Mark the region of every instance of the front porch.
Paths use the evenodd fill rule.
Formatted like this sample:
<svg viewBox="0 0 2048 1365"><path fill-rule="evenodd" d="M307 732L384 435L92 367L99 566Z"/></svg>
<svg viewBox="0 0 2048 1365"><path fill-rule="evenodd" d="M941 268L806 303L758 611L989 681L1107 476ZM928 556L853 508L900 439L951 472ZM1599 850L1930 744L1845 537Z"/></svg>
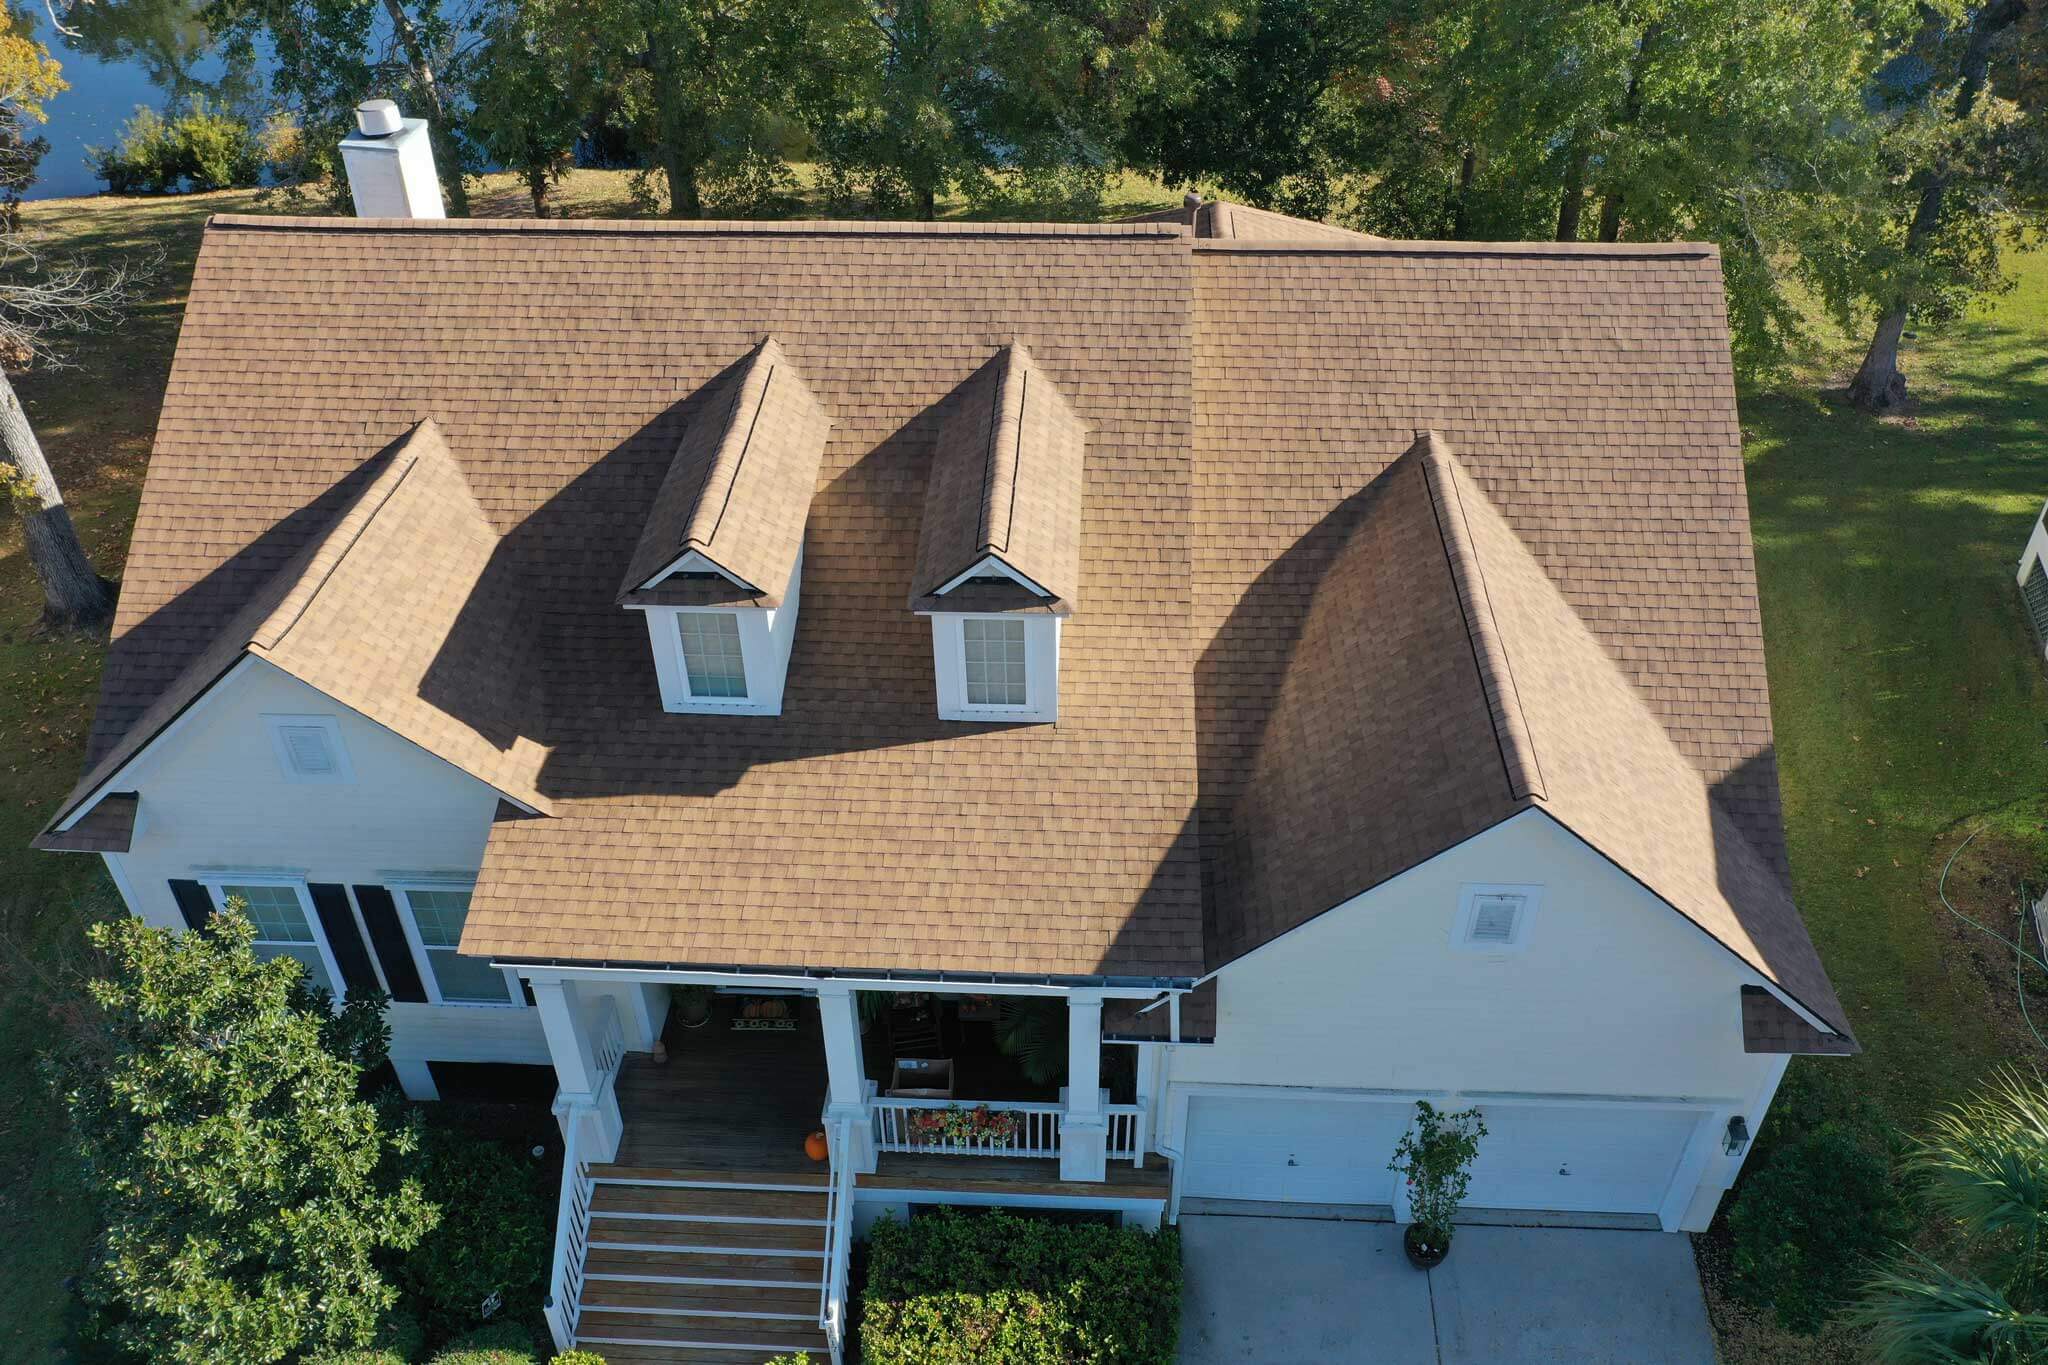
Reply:
<svg viewBox="0 0 2048 1365"><path fill-rule="evenodd" d="M877 994L862 1007L861 992L828 981L809 988L677 996L644 982L598 987L586 981L538 978L532 982L556 1064L566 1157L549 1318L560 1347L581 1341L620 1359L677 1361L806 1347L838 1361L845 1322L846 1260L861 1203L863 1220L933 1202L1105 1209L1157 1222L1170 1193L1170 1170L1148 1149L1147 1066L1116 1066L1117 1102L1104 1084L1100 999L1040 995L1038 1009L1066 1027L1028 1068L988 1040L988 997L967 1007L937 992ZM1063 1063L1069 1086L1046 1080L1045 1056Z"/></svg>

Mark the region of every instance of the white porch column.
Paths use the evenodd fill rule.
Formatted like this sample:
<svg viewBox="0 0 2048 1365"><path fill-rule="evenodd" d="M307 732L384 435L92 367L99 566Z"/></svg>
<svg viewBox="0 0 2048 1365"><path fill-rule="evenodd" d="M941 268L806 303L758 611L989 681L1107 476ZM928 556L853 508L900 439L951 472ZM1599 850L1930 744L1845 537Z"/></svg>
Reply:
<svg viewBox="0 0 2048 1365"><path fill-rule="evenodd" d="M1060 1164L1062 1180L1101 1181L1106 1178L1107 1121L1100 1084L1100 1061L1102 1000L1098 996L1075 994L1068 997L1068 1073L1067 1106L1062 1125Z"/></svg>
<svg viewBox="0 0 2048 1365"><path fill-rule="evenodd" d="M554 1109L566 1137L571 1123L579 1125L578 1146L586 1160L606 1162L615 1157L624 1126L614 1093L598 1074L589 1036L588 1014L575 981L538 980L531 983L559 1083Z"/></svg>
<svg viewBox="0 0 2048 1365"><path fill-rule="evenodd" d="M820 986L817 995L828 1070L828 1094L824 1117L829 1124L847 1121L850 1140L848 1158L856 1172L873 1172L876 1168L872 1118L867 1102L867 1084L863 1062L858 1004L854 990L845 983L827 981Z"/></svg>

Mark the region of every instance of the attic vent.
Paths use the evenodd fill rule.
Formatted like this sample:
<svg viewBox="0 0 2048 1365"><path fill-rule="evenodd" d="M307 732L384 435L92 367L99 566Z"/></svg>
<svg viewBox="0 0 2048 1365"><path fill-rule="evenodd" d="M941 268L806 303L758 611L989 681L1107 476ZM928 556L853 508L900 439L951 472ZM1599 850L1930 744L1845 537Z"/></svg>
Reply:
<svg viewBox="0 0 2048 1365"><path fill-rule="evenodd" d="M1529 920L1540 900L1541 888L1537 886L1513 885L1467 885L1461 889L1459 910L1452 936L1452 944L1469 950L1489 952L1514 951L1525 945Z"/></svg>
<svg viewBox="0 0 2048 1365"><path fill-rule="evenodd" d="M289 781L307 783L338 783L352 780L337 723L331 716L266 716L274 748L283 775Z"/></svg>
<svg viewBox="0 0 2048 1365"><path fill-rule="evenodd" d="M1522 900L1519 896L1505 896L1495 895L1476 898L1468 940L1476 944L1509 945L1516 939Z"/></svg>

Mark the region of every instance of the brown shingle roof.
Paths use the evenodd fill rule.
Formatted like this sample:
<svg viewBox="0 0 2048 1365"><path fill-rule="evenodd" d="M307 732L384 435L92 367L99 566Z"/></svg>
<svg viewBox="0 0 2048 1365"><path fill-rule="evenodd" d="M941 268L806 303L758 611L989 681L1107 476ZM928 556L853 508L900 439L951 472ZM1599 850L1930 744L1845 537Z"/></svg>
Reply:
<svg viewBox="0 0 2048 1365"><path fill-rule="evenodd" d="M1216 898L1203 903L1202 850L1215 883L1238 847L1231 827L1270 725L1319 585L1373 501L1416 496L1374 482L1421 428L1443 429L1469 479L1732 819L1693 809L1659 894L1690 897L1738 825L1772 883L1782 871L1776 788L1717 262L1709 248L1381 243L1333 232L1293 241L1191 240L1187 226L535 223L218 219L205 236L138 523L94 736L97 761L155 723L141 717L264 620L332 520L375 479L370 455L423 413L439 418L474 510L496 542L468 587L479 620L532 622L537 662L518 667L446 646L445 603L419 613L441 674L545 679L541 720L495 723L515 749L469 754L479 766L541 757L531 783L553 818L501 819L492 833L464 945L471 951L528 957L1188 979L1204 966L1203 915L1221 943ZM642 626L615 598L684 432L730 397L718 378L770 334L832 417L809 512L803 605L781 718L671 715L661 712ZM1089 430L1075 587L1088 604L1064 629L1058 726L981 726L936 720L928 627L904 610L948 397L1016 342ZM1480 733L1513 733L1502 690L1517 642L1503 631L1502 662L1473 662L1459 703ZM1762 933L1754 916L1798 923L1783 895L1747 883L1726 932L1744 950L1797 954L1793 935ZM1408 573L1415 593L1455 606L1462 580L1445 567L1342 565L1355 578ZM1556 784L1541 719L1524 696L1529 797ZM396 726L461 700L458 689L375 699ZM359 605L322 626L328 646L373 627ZM1383 834L1421 850L1435 836L1419 818ZM1370 530L1398 550L1415 528L1397 517ZM1434 617L1412 622L1418 652L1447 637ZM400 359L363 368L365 348Z"/></svg>
<svg viewBox="0 0 2048 1365"><path fill-rule="evenodd" d="M131 846L139 805L138 794L131 793L110 793L100 800L68 830L46 829L31 841L32 847L45 851L78 852L127 852Z"/></svg>
<svg viewBox="0 0 2048 1365"><path fill-rule="evenodd" d="M655 602L657 576L692 549L753 590L744 599L762 607L779 607L802 548L803 532L832 420L774 339L765 339L721 385L722 391L685 430L649 514L621 586L620 601Z"/></svg>
<svg viewBox="0 0 2048 1365"><path fill-rule="evenodd" d="M1125 222L1170 222L1188 225L1196 237L1206 239L1247 240L1263 242L1323 242L1353 245L1385 243L1387 239L1349 229L1212 198L1194 206L1185 203L1180 207L1129 216Z"/></svg>
<svg viewBox="0 0 2048 1365"><path fill-rule="evenodd" d="M927 486L910 598L913 610L971 610L966 598L939 590L992 555L1045 591L1044 607L1064 613L1072 609L1079 591L1082 496L1087 429L1052 379L1035 366L1026 347L1014 343L1002 349L948 400Z"/></svg>
<svg viewBox="0 0 2048 1365"><path fill-rule="evenodd" d="M1764 988L1746 985L1740 988L1739 1000L1744 1051L1757 1054L1852 1055L1859 1049L1851 1039L1816 1029Z"/></svg>
<svg viewBox="0 0 2048 1365"><path fill-rule="evenodd" d="M358 471L344 471L335 483L355 482L354 491L282 568L270 575L92 767L70 795L58 822L101 787L246 655L262 659L537 810L550 805L534 784L546 755L530 737L539 724L539 680L513 574L495 561L498 543L434 423L425 420Z"/></svg>

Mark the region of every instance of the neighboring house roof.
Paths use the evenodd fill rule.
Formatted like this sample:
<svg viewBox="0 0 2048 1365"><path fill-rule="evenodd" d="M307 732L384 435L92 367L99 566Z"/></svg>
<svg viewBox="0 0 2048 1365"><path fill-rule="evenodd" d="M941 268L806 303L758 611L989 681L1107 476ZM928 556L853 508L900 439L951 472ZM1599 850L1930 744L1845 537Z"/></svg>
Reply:
<svg viewBox="0 0 2048 1365"><path fill-rule="evenodd" d="M1023 344L1007 346L948 399L928 479L910 596L913 610L964 610L976 594L943 590L993 557L1045 592L1011 594L999 589L1000 599L1064 613L1072 609L1079 593L1083 478L1087 429L1052 379L1036 367ZM976 583L984 604L991 595Z"/></svg>
<svg viewBox="0 0 2048 1365"><path fill-rule="evenodd" d="M249 599L90 768L57 816L57 824L119 774L141 750L246 657L260 658L538 811L551 805L535 785L545 753L530 737L538 720L540 680L514 569L498 559L499 545L433 421L422 421L360 470L341 471L334 484L357 484L319 528Z"/></svg>
<svg viewBox="0 0 2048 1365"><path fill-rule="evenodd" d="M1425 432L1362 492L1348 535L1316 585L1236 810L1215 880L1212 961L1226 962L1523 809L1543 809L1819 1016L1842 1028L1842 1013L1786 887L1709 795L1707 785L1499 511L1435 432Z"/></svg>
<svg viewBox="0 0 2048 1365"><path fill-rule="evenodd" d="M1514 801L1568 808L1573 829L1833 1024L1832 997L1787 896L1768 705L1717 254L1695 245L1393 243L1303 224L1290 237L1194 236L1187 225L676 224L219 218L205 235L134 540L93 740L95 762L134 742L140 722L326 518L372 452L431 414L497 548L478 584L518 596L546 699L514 726L545 818L500 819L486 851L464 948L507 958L887 969L1184 982L1312 911ZM805 524L802 606L781 717L664 714L639 619L616 604L687 430L717 428L765 335L831 418ZM1058 469L1079 468L1078 554L1060 600L1084 603L1063 628L1058 725L974 725L937 719L929 626L910 613L934 483L977 375L1002 394L1005 364L1027 393L1042 375L1064 399ZM1271 857L1246 847L1290 794L1278 735L1357 719L1318 650L1386 646L1404 631L1418 672L1448 680L1418 726L1480 791L1411 773L1416 799L1448 804L1372 825L1348 795L1318 818L1354 821L1386 850L1307 846L1290 910L1230 899ZM1426 446L1405 488L1381 475L1432 428L1457 455L1448 482L1474 523L1457 545L1467 594L1512 595L1525 618L1474 633L1453 612L1460 581L1420 513ZM1611 735L1587 735L1518 673L1523 658L1589 693ZM1371 586L1417 599L1357 608L1353 643L1316 603L1325 585L1333 601ZM1617 798L1640 779L1655 847L1621 826ZM1371 543L1402 562L1354 563ZM1057 581L1064 549L1033 561Z"/></svg>
<svg viewBox="0 0 2048 1365"><path fill-rule="evenodd" d="M638 602L663 592L657 581L691 551L754 591L719 597L747 598L764 607L778 606L802 551L803 532L832 420L773 337L764 340L720 385L721 391L684 430L667 474L659 487L621 587L620 600Z"/></svg>

